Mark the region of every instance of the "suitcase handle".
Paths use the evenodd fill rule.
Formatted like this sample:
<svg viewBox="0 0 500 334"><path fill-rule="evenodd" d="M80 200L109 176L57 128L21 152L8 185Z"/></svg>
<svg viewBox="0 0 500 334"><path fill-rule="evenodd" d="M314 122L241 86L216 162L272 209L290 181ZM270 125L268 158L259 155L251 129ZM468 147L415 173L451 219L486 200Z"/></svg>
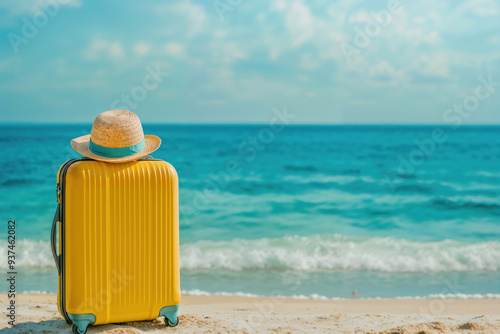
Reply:
<svg viewBox="0 0 500 334"><path fill-rule="evenodd" d="M57 269L58 273L59 276L60 274L60 259L59 255L57 255L56 245L57 241L57 237L56 233L57 229L57 225L59 221L60 215L60 205L58 204L54 218L51 231L51 246L52 252Z"/></svg>

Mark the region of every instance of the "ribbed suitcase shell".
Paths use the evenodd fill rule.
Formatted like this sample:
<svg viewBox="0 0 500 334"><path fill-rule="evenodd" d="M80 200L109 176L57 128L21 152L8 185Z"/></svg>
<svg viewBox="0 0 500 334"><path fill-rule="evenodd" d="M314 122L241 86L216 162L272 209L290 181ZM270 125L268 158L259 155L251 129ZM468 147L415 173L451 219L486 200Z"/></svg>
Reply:
<svg viewBox="0 0 500 334"><path fill-rule="evenodd" d="M64 288L64 311L73 314L93 314L96 318L96 324L153 319L157 318L162 307L180 304L178 213L178 180L176 171L169 163L159 160L146 160L117 164L88 160L73 162L66 171L64 195Z"/></svg>

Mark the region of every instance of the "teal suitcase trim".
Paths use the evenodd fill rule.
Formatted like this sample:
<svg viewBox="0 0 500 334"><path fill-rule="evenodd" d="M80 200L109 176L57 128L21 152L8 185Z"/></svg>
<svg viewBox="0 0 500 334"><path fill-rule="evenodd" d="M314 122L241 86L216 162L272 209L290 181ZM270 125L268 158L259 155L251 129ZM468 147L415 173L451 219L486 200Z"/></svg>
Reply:
<svg viewBox="0 0 500 334"><path fill-rule="evenodd" d="M74 326L76 326L77 332L82 334L86 332L88 325L95 323L96 319L96 317L92 314L75 314L67 313L68 317L72 321ZM76 332L74 327L72 331Z"/></svg>
<svg viewBox="0 0 500 334"><path fill-rule="evenodd" d="M167 326L174 327L178 324L178 317L179 305L175 305L171 306L167 306L162 308L159 313L159 317L165 317L165 322Z"/></svg>

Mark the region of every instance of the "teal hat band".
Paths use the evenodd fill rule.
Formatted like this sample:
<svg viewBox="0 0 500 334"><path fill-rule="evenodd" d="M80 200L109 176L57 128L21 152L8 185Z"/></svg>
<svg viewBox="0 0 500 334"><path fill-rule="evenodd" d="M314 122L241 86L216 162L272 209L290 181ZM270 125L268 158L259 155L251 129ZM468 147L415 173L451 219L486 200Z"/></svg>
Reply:
<svg viewBox="0 0 500 334"><path fill-rule="evenodd" d="M144 139L137 144L131 146L119 148L111 148L100 146L92 142L92 140L89 141L89 150L93 153L100 156L110 158L120 158L133 155L142 151L145 147L145 141Z"/></svg>

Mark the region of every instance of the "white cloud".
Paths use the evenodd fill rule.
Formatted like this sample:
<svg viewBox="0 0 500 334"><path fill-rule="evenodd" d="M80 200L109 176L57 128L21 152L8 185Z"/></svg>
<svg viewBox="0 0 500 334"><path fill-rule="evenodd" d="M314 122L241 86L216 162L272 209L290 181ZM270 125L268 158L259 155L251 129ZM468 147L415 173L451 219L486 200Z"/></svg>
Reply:
<svg viewBox="0 0 500 334"><path fill-rule="evenodd" d="M214 31L213 36L216 39L220 39L224 38L228 35L228 31L226 30L218 29Z"/></svg>
<svg viewBox="0 0 500 334"><path fill-rule="evenodd" d="M307 83L311 81L310 77L309 77L305 75L299 75L297 78L301 81Z"/></svg>
<svg viewBox="0 0 500 334"><path fill-rule="evenodd" d="M488 39L489 43L494 44L499 44L500 42L500 35L496 34L498 35L493 35Z"/></svg>
<svg viewBox="0 0 500 334"><path fill-rule="evenodd" d="M422 77L433 78L442 78L442 79L450 77L450 58L443 54L437 54L433 55L425 55L415 58L409 68L415 73Z"/></svg>
<svg viewBox="0 0 500 334"><path fill-rule="evenodd" d="M407 50L425 44L437 45L441 40L440 35L431 22L430 16L433 16L432 12L428 13L428 17L423 16L411 17L411 9L405 7L398 15L393 17L392 24L382 29L379 35L374 37L373 40L382 40L394 46L396 42L398 46Z"/></svg>
<svg viewBox="0 0 500 334"><path fill-rule="evenodd" d="M107 41L103 39L99 39L94 39L89 47L83 51L83 55L86 59L91 60L97 60L103 57L107 57L111 59L118 59L124 56L123 47L120 41Z"/></svg>
<svg viewBox="0 0 500 334"><path fill-rule="evenodd" d="M186 38L191 38L205 31L205 24L207 19L207 15L203 6L193 3L188 0L176 2L166 2L156 6L152 9L154 13L166 19L171 18L176 20L175 26L170 25L168 31L164 31L169 35L173 33L177 35L178 38L182 38L179 34L185 34ZM179 28L181 29L174 29Z"/></svg>
<svg viewBox="0 0 500 334"><path fill-rule="evenodd" d="M303 3L299 1L293 1L289 6L285 7L286 12L285 15L285 25L290 32L293 37L293 42L294 46L298 46L305 42L314 36L315 30L315 22L310 10L308 6Z"/></svg>
<svg viewBox="0 0 500 334"><path fill-rule="evenodd" d="M349 17L348 22L351 23L366 23L373 22L375 21L374 17L367 12L363 11L359 11L361 12L358 12Z"/></svg>
<svg viewBox="0 0 500 334"><path fill-rule="evenodd" d="M404 78L404 74L402 70L397 70L393 67L391 65L388 61L381 61L374 65L370 69L370 76L372 80L377 81L390 82L395 83L400 82Z"/></svg>
<svg viewBox="0 0 500 334"><path fill-rule="evenodd" d="M432 31L424 35L422 40L427 43L435 45L439 43L440 41L440 37L437 31Z"/></svg>
<svg viewBox="0 0 500 334"><path fill-rule="evenodd" d="M303 69L308 70L312 70L317 68L320 64L320 63L312 54L308 53L304 54L300 57L300 67Z"/></svg>
<svg viewBox="0 0 500 334"><path fill-rule="evenodd" d="M397 30L400 36L408 41L407 45L419 45L423 43L434 45L438 44L441 40L439 35L437 31L429 31L425 28L405 28L407 27Z"/></svg>
<svg viewBox="0 0 500 334"><path fill-rule="evenodd" d="M143 41L138 41L140 42L136 42L133 46L133 52L138 55L143 56L149 54L151 47L152 46L148 43Z"/></svg>
<svg viewBox="0 0 500 334"><path fill-rule="evenodd" d="M438 20L440 19L440 15L436 12L434 11L430 11L428 15L429 19L434 20Z"/></svg>
<svg viewBox="0 0 500 334"><path fill-rule="evenodd" d="M294 49L307 43L311 43L317 54L317 58L320 62L326 59L331 59L342 60L343 56L338 46L339 42L347 38L344 32L344 25L346 18L346 11L348 7L352 5L352 1L343 0L333 3L329 3L327 7L318 12L309 7L310 2L301 0L286 1L280 0L273 0L270 5L271 9L279 13L281 16L277 22L274 15L272 21L262 22L261 26L268 36L274 36L264 41L270 53L270 59L275 60L280 56L284 54L290 54ZM282 25L287 29L283 32L280 28L276 29L276 24Z"/></svg>
<svg viewBox="0 0 500 334"><path fill-rule="evenodd" d="M182 45L178 43L174 42L170 42L165 45L165 49L168 55L172 57L177 58L182 57L184 54L184 49Z"/></svg>
<svg viewBox="0 0 500 334"><path fill-rule="evenodd" d="M269 51L269 58L270 60L274 60L277 59L280 54L280 52L279 48L275 47L271 47Z"/></svg>
<svg viewBox="0 0 500 334"><path fill-rule="evenodd" d="M437 9L433 7L438 17L435 21L436 26L442 34L465 35L477 35L494 30L498 30L498 26L500 11L500 2L497 0L465 0L452 5L446 2L448 6ZM431 2L432 6L436 2Z"/></svg>
<svg viewBox="0 0 500 334"><path fill-rule="evenodd" d="M494 16L499 14L499 5L498 1L494 0L468 0L465 6L471 13L481 17L486 16Z"/></svg>
<svg viewBox="0 0 500 334"><path fill-rule="evenodd" d="M206 20L206 15L205 11L202 6L193 4L189 2L182 4L180 9L179 9L181 13L186 12L190 22L190 28L189 33L190 37L199 34L204 29L204 25Z"/></svg>
<svg viewBox="0 0 500 334"><path fill-rule="evenodd" d="M281 11L285 10L288 6L288 5L287 1L281 0L277 0L273 2L272 3L272 8L273 6L275 10Z"/></svg>
<svg viewBox="0 0 500 334"><path fill-rule="evenodd" d="M122 46L120 42L112 42L109 46L107 51L109 56L109 57L114 59L119 58L123 56L123 50Z"/></svg>
<svg viewBox="0 0 500 334"><path fill-rule="evenodd" d="M240 44L232 42L225 42L227 43L222 43L215 46L216 50L213 55L212 61L215 63L219 63L225 66L231 65L234 61L238 60L247 59L248 57L246 51L242 48ZM248 48L251 49L251 47Z"/></svg>
<svg viewBox="0 0 500 334"><path fill-rule="evenodd" d="M422 24L426 22L426 18L421 16L419 17L417 17L413 19L413 22L418 24Z"/></svg>

